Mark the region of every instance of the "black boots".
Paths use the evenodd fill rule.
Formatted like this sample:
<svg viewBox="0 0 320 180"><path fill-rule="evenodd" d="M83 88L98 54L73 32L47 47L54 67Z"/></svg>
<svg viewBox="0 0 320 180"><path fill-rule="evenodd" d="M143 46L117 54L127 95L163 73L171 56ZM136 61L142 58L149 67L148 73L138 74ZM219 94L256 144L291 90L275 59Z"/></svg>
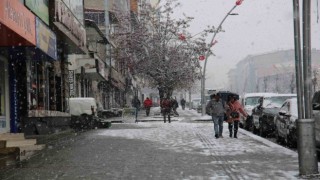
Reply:
<svg viewBox="0 0 320 180"><path fill-rule="evenodd" d="M234 131L234 138L237 138L237 131Z"/></svg>
<svg viewBox="0 0 320 180"><path fill-rule="evenodd" d="M229 137L232 138L232 131L229 131Z"/></svg>

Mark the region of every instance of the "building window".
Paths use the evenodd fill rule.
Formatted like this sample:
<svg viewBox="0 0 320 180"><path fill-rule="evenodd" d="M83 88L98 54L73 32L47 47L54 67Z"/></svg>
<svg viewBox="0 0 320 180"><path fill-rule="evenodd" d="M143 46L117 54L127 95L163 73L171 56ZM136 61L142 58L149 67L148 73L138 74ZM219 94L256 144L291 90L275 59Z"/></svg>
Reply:
<svg viewBox="0 0 320 180"><path fill-rule="evenodd" d="M31 63L31 73L30 90L31 88L30 95L30 99L31 97L30 104L30 110L49 110L50 101L49 90L49 64L45 62L33 61Z"/></svg>
<svg viewBox="0 0 320 180"><path fill-rule="evenodd" d="M105 14L104 10L86 10L85 13L85 19L89 19L94 21L98 26L105 26Z"/></svg>

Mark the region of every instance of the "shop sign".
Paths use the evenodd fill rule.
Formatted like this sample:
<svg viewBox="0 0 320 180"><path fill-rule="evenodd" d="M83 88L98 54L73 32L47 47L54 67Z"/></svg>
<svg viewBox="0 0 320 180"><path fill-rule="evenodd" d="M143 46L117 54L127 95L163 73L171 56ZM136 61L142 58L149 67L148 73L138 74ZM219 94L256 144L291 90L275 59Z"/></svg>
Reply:
<svg viewBox="0 0 320 180"><path fill-rule="evenodd" d="M0 0L0 23L3 24L28 41L33 45L36 45L35 28L35 16L18 0Z"/></svg>
<svg viewBox="0 0 320 180"><path fill-rule="evenodd" d="M49 25L49 17L48 4L48 0L25 0L25 5L33 12L43 21L48 25Z"/></svg>
<svg viewBox="0 0 320 180"><path fill-rule="evenodd" d="M36 18L36 41L37 39L36 43L37 47L47 54L52 58L55 60L57 60L57 55L56 36L42 21L38 18Z"/></svg>
<svg viewBox="0 0 320 180"><path fill-rule="evenodd" d="M84 47L86 43L86 34L85 29L83 26L77 19L70 10L65 4L65 3L60 0L56 0L55 3L55 18L54 22L56 26L61 27L59 26L60 24L63 25L66 29L66 30L70 31L73 36L75 37L78 42L74 42L80 47ZM66 32L64 33L67 35L70 33Z"/></svg>
<svg viewBox="0 0 320 180"><path fill-rule="evenodd" d="M75 74L74 70L69 70L68 81L69 79L69 89L70 97L75 97Z"/></svg>

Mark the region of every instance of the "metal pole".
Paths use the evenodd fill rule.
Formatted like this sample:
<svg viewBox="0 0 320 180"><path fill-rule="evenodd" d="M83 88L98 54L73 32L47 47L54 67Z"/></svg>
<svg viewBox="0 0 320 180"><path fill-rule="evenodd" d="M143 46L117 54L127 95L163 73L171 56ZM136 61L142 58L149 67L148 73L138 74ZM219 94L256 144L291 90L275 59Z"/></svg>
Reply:
<svg viewBox="0 0 320 180"><path fill-rule="evenodd" d="M298 118L300 119L304 118L303 99L303 90L302 85L303 79L302 68L301 49L301 42L300 27L300 23L299 0L293 0L293 7L294 27L294 33L295 53L295 61L296 81L297 96L298 108Z"/></svg>
<svg viewBox="0 0 320 180"><path fill-rule="evenodd" d="M202 112L202 116L206 115L205 114L205 90L206 68L208 58L210 54L210 48L209 48L205 55L205 60L204 64L203 71L201 78L202 83L201 84L201 100ZM214 33L212 40L210 42L210 46L213 43L217 34L221 29L222 25L226 19L232 12L237 6L238 5L234 5L232 8L226 15L220 23L215 32Z"/></svg>
<svg viewBox="0 0 320 180"><path fill-rule="evenodd" d="M310 12L311 4L310 0L304 0L303 3L303 68L304 88L304 96L305 114L305 118L312 118L312 112L311 93L311 89L312 87L311 80L311 33L310 28L311 30L310 23Z"/></svg>
<svg viewBox="0 0 320 180"><path fill-rule="evenodd" d="M299 169L300 175L310 175L318 173L318 167L317 156L315 146L315 122L312 118L311 94L310 89L311 91L311 45L310 40L311 42L310 25L310 9L311 5L310 0L304 0L303 3L303 63L304 97L304 115L301 120L300 117L297 121L298 145Z"/></svg>

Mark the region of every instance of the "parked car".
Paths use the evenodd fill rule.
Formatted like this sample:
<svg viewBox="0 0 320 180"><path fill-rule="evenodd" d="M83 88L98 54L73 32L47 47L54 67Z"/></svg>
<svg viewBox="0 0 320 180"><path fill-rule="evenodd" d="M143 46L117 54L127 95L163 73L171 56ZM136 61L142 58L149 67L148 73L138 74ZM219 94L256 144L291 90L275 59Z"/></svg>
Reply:
<svg viewBox="0 0 320 180"><path fill-rule="evenodd" d="M288 146L292 147L296 147L297 145L297 130L296 121L298 118L297 98L293 98L285 101L280 109L275 121L276 126L275 133L276 138L278 142L285 142Z"/></svg>
<svg viewBox="0 0 320 180"><path fill-rule="evenodd" d="M272 136L274 132L275 128L275 118L279 111L284 101L291 98L296 97L296 94L274 94L272 95L265 95L259 99L259 105L256 106L253 110L252 116L253 118L253 133L258 134L263 137L268 136Z"/></svg>
<svg viewBox="0 0 320 180"><path fill-rule="evenodd" d="M71 122L70 126L75 129L78 130L88 129L92 129L96 127L110 127L110 122L104 121L103 121L97 116L98 108L95 98L87 97L86 98L82 97L77 97L79 98L69 98L69 112L71 116Z"/></svg>
<svg viewBox="0 0 320 180"><path fill-rule="evenodd" d="M191 109L197 110L201 102L201 98L194 98L196 99L192 99L191 102Z"/></svg>
<svg viewBox="0 0 320 180"><path fill-rule="evenodd" d="M253 126L253 122L252 111L258 104L259 106L259 99L265 95L271 95L276 93L247 93L245 94L244 95L242 99L241 97L241 103L244 108L244 109L248 115L247 118L245 118L242 116L241 115L240 122L240 127L245 129L249 131L252 131Z"/></svg>

